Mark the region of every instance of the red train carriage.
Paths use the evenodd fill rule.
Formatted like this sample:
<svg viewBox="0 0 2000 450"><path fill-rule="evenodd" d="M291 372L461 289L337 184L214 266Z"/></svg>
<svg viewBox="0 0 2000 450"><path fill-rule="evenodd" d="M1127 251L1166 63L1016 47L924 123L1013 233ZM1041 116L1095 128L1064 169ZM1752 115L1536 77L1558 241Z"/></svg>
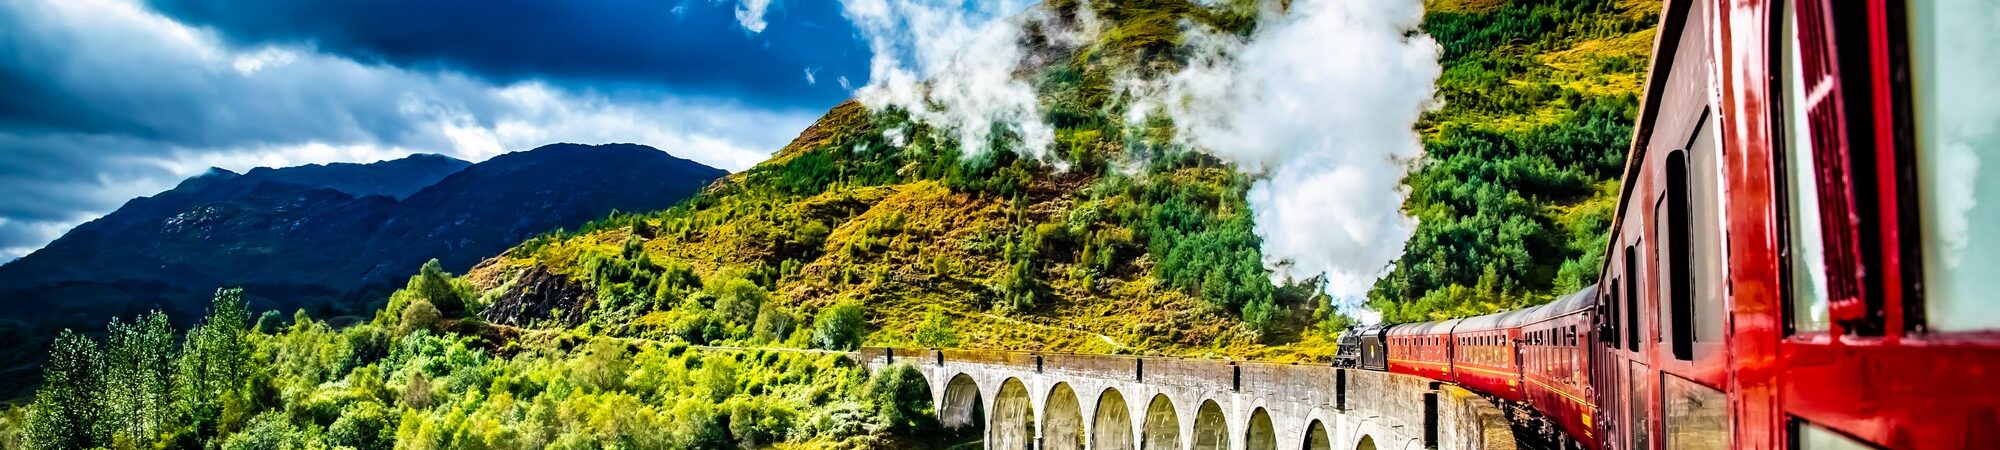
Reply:
<svg viewBox="0 0 2000 450"><path fill-rule="evenodd" d="M1505 325L1519 332L1520 369L1524 401L1552 421L1564 432L1586 447L1596 447L1597 434L1594 428L1597 414L1588 383L1592 325L1597 289L1593 286L1551 303L1508 317Z"/></svg>
<svg viewBox="0 0 2000 450"><path fill-rule="evenodd" d="M1668 2L1663 20L1600 286L1600 325L1590 369L1606 448L1969 448L2000 441L2000 337L2000 313L1980 276L2000 275L2000 165L1979 163L2000 153L2000 96L1993 95L2000 71L2000 3L1984 0L1699 0Z"/></svg>
<svg viewBox="0 0 2000 450"><path fill-rule="evenodd" d="M2000 311L1987 279L2000 275L2000 66L2000 3L1989 0L1682 0L1666 4L1600 283L1551 305L1468 320L1394 326L1388 333L1391 371L1457 382L1503 399L1522 398L1587 447L1616 449L1791 448L1979 448L2000 443ZM1494 355L1492 338L1505 334L1521 384L1502 385L1508 355Z"/></svg>
<svg viewBox="0 0 2000 450"><path fill-rule="evenodd" d="M1446 381L1453 381L1451 370L1451 330L1460 320L1391 326L1386 335L1390 341L1389 371L1393 373L1409 374Z"/></svg>
<svg viewBox="0 0 2000 450"><path fill-rule="evenodd" d="M1521 337L1519 328L1508 325L1508 318L1530 314L1533 308L1463 319L1450 331L1456 348L1453 354L1452 377L1457 383L1470 389L1509 401L1523 401L1518 354L1514 345Z"/></svg>

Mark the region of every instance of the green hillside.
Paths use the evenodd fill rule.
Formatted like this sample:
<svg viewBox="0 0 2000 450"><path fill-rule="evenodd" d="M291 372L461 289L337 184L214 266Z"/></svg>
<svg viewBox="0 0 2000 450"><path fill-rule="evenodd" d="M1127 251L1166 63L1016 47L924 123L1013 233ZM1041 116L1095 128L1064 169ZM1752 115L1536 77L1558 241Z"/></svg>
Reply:
<svg viewBox="0 0 2000 450"><path fill-rule="evenodd" d="M1421 222L1391 274L1377 281L1369 302L1390 321L1405 322L1463 317L1542 303L1592 283L1598 274L1615 205L1619 175L1629 143L1659 12L1659 3L1641 0L1567 0L1550 2L1436 1L1429 1L1424 27L1444 48L1438 95L1445 105L1420 121L1426 154L1405 180L1412 193L1404 209Z"/></svg>
<svg viewBox="0 0 2000 450"><path fill-rule="evenodd" d="M1253 180L1216 159L1180 146L1162 118L1136 127L1121 119L1129 107L1111 85L1121 73L1168 74L1184 63L1180 21L1196 22L1225 33L1249 33L1255 1L1207 8L1172 0L1097 5L1105 31L1095 41L1071 48L1030 33L1049 61L1030 75L1055 133L1061 168L1001 151L967 157L956 143L900 110L872 111L853 102L835 108L770 160L718 183L685 205L662 213L613 217L579 231L538 238L476 268L471 279L506 301L547 302L517 287L555 280L577 287L558 320L522 323L574 327L621 336L680 339L697 343L762 344L755 325L776 314L798 324L829 305L861 304L871 325L867 345L924 345L1289 359L1325 357L1328 337L1344 323L1324 305L1316 279L1291 286L1272 286L1244 196ZM1593 277L1656 19L1657 6L1645 2L1571 1L1550 3L1434 2L1424 27L1443 47L1442 104L1419 123L1428 156L1414 164L1406 210L1422 222L1394 271L1376 286L1371 305L1396 321L1468 315L1542 302ZM1055 2L1051 28L1075 16L1073 2ZM918 329L947 323L952 339L928 341ZM909 137L900 147L887 134Z"/></svg>

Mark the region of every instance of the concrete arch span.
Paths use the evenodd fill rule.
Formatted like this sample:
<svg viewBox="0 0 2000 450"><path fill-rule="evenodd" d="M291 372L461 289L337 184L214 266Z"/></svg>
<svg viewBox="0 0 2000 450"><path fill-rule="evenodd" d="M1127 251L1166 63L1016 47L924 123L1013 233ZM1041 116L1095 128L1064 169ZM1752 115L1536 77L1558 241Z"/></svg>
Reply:
<svg viewBox="0 0 2000 450"><path fill-rule="evenodd" d="M1149 403L1144 418L1141 440L1142 450L1183 450L1183 445L1178 414L1170 398L1164 394L1157 394Z"/></svg>
<svg viewBox="0 0 2000 450"><path fill-rule="evenodd" d="M1021 380L1017 378L1007 378L995 396L988 433L987 448L999 450L1033 450L1036 433L1036 418L1029 392Z"/></svg>
<svg viewBox="0 0 2000 450"><path fill-rule="evenodd" d="M980 389L975 380L966 374L960 373L952 377L945 387L941 401L937 405L940 422L946 429L952 430L955 434L977 436L983 433L985 422L984 418L985 410Z"/></svg>
<svg viewBox="0 0 2000 450"><path fill-rule="evenodd" d="M1355 450L1377 450L1376 444L1371 436L1364 435L1358 440Z"/></svg>
<svg viewBox="0 0 2000 450"><path fill-rule="evenodd" d="M1324 423L1317 419L1313 419L1307 426L1304 441L1301 445L1301 450L1332 450L1332 442Z"/></svg>
<svg viewBox="0 0 2000 450"><path fill-rule="evenodd" d="M1206 400L1198 409L1193 426L1192 435L1192 450L1230 450L1230 435L1226 418L1219 404L1212 400Z"/></svg>
<svg viewBox="0 0 2000 450"><path fill-rule="evenodd" d="M1089 448L1095 450L1121 450L1134 448L1133 429L1131 422L1132 417L1121 393L1114 388L1106 388L1098 397L1094 411L1092 422Z"/></svg>
<svg viewBox="0 0 2000 450"><path fill-rule="evenodd" d="M1276 433L1269 414L1265 409L1260 407L1252 412L1246 426L1245 437L1245 450L1277 450L1277 442Z"/></svg>
<svg viewBox="0 0 2000 450"><path fill-rule="evenodd" d="M1067 382L1058 382L1050 391L1044 403L1043 425L1041 450L1082 450L1084 446L1084 426L1080 403L1072 387Z"/></svg>

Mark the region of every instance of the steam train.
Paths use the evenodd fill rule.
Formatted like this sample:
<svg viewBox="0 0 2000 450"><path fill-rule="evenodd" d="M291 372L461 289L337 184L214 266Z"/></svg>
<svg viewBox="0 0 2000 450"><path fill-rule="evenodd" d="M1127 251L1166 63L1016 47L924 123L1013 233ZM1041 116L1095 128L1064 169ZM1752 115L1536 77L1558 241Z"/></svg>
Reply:
<svg viewBox="0 0 2000 450"><path fill-rule="evenodd" d="M2000 2L1984 0L1669 0L1663 13L1604 264L1596 284L1541 306L1464 319L1370 327L1343 335L1336 365L1420 376L1457 384L1503 402L1534 410L1561 431L1566 445L1590 449L1775 448L1800 449L2000 447L2000 296L1988 291L2000 266L2000 90Z"/></svg>

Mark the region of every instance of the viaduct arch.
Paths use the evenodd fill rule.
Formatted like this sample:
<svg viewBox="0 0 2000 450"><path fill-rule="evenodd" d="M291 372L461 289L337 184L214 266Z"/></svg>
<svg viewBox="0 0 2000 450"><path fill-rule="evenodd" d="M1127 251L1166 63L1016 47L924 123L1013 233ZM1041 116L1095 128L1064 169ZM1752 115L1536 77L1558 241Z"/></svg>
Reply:
<svg viewBox="0 0 2000 450"><path fill-rule="evenodd" d="M941 423L963 436L982 436L987 449L1019 450L1319 450L1436 448L1441 449L1514 449L1512 430L1501 411L1485 398L1450 385L1402 375L1318 366L1164 358L936 349L866 348L851 355L871 370L894 364L911 364L928 380Z"/></svg>

